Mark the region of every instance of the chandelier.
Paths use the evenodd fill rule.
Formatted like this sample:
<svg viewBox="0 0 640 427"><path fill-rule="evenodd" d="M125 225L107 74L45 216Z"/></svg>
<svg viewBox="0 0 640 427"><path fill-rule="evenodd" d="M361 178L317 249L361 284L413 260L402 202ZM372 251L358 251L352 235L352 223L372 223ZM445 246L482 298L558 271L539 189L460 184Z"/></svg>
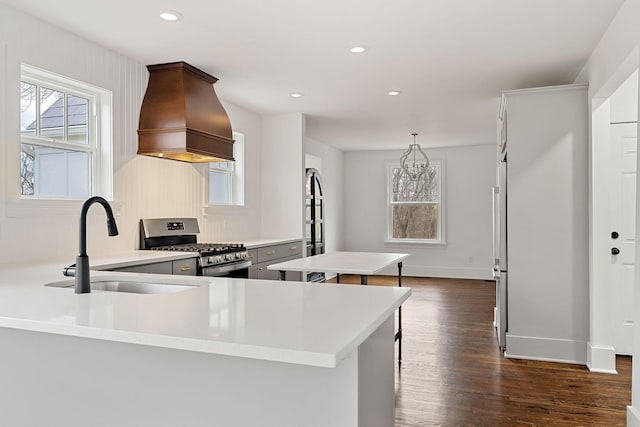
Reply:
<svg viewBox="0 0 640 427"><path fill-rule="evenodd" d="M414 143L409 145L409 149L405 152L403 154L400 160L401 167L403 171L411 180L416 181L420 179L426 172L429 166L429 162L428 158L421 148L420 145L415 142L416 137L419 133L412 133Z"/></svg>
<svg viewBox="0 0 640 427"><path fill-rule="evenodd" d="M429 168L429 160L427 156L416 141L416 137L419 133L412 133L413 139L413 143L409 145L408 150L403 153L400 159L400 168L393 169L393 187L392 189L394 202L421 201L425 199L430 186L432 172Z"/></svg>

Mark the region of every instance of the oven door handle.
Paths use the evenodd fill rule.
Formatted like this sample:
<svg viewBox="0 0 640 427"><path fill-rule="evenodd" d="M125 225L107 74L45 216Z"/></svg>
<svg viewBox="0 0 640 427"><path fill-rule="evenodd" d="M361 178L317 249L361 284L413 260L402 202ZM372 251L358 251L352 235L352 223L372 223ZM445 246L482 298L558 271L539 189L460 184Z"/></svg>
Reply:
<svg viewBox="0 0 640 427"><path fill-rule="evenodd" d="M202 270L203 276L216 276L224 274L229 272L246 268L250 267L253 263L249 260L245 260L247 261L243 261L218 267L204 267Z"/></svg>

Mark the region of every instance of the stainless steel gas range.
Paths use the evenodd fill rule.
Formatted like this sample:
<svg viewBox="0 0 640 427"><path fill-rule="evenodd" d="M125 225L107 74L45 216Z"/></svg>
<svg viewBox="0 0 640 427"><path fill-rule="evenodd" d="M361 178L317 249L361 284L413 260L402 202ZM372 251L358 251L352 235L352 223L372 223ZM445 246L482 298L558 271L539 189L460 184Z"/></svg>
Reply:
<svg viewBox="0 0 640 427"><path fill-rule="evenodd" d="M196 252L200 254L198 261L198 275L204 276L233 277L248 278L248 269L251 264L245 245L236 243L197 243L197 235L200 231L196 218L154 218L154 219L140 219L140 249L151 250Z"/></svg>

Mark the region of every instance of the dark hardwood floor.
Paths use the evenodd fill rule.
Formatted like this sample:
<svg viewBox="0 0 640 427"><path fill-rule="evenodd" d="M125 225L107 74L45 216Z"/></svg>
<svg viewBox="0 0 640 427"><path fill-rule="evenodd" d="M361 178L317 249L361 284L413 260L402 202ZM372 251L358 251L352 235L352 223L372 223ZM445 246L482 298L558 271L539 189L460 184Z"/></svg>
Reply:
<svg viewBox="0 0 640 427"><path fill-rule="evenodd" d="M476 280L438 279L405 277L402 285L412 287L412 295L403 306L403 363L396 376L396 427L451 426L624 426L626 422L626 407L631 402L631 357L617 357L618 375L591 373L585 366L503 358L498 350L492 325L495 287L493 283ZM392 277L374 276L369 278L369 285L396 285L396 279ZM359 283L359 276L341 276L341 283Z"/></svg>

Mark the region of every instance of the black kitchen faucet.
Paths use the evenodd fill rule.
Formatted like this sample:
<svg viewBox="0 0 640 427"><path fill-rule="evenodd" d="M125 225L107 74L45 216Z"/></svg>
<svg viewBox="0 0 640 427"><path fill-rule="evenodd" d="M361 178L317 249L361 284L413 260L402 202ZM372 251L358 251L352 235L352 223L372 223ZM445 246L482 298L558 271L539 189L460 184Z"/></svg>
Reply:
<svg viewBox="0 0 640 427"><path fill-rule="evenodd" d="M105 209L107 216L107 224L109 237L118 235L118 231L111 207L107 201L103 198L98 196L94 196L86 200L82 206L79 223L79 253L76 258L75 277L75 293L90 293L90 273L89 258L86 251L86 220L88 211L92 204L97 203L101 204Z"/></svg>

